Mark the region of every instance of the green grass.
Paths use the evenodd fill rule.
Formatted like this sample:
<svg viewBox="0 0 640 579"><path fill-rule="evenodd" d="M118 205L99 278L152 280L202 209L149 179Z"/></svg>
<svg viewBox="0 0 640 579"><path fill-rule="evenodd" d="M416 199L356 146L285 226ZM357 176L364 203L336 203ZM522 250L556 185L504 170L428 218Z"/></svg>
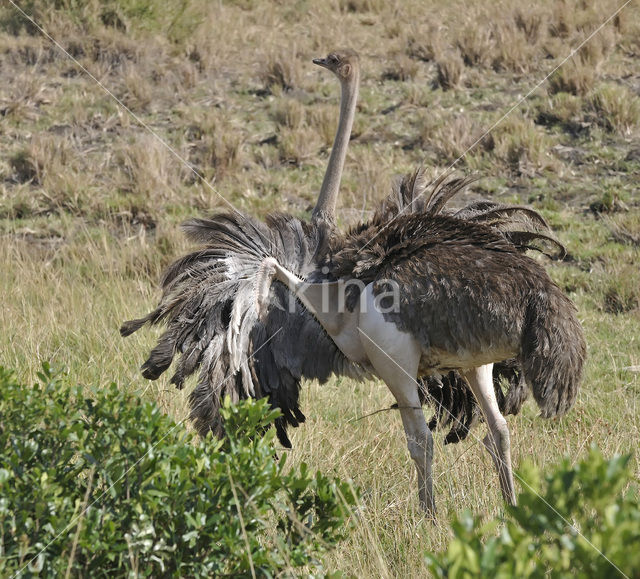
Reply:
<svg viewBox="0 0 640 579"><path fill-rule="evenodd" d="M165 13L154 0L29 1L20 3L94 75L212 184L204 184L65 56L27 25L11 5L0 7L0 112L0 296L0 364L15 368L21 381L32 382L44 359L65 367L82 384L118 382L124 389L156 401L178 421L186 416L188 389L178 393L163 379L149 384L137 370L155 339L152 331L124 340L118 334L119 323L148 311L158 298L157 282L163 268L189 248L177 227L183 219L228 208L223 198L238 208L259 216L276 209L308 217L320 186L337 120L338 85L331 75L311 65L311 58L348 44L363 58L361 95L339 202L340 227L356 221L388 192L393 177L423 163L435 174L448 166L617 7L616 3L544 2L525 8L515 0L500 4L435 1L429 8L416 0L391 5L375 1L335 0L317 5L303 1L278 5L261 0L222 3L188 0ZM589 355L584 383L574 409L562 420L542 421L531 403L519 417L509 417L515 465L527 456L542 467L567 455L579 461L595 442L607 455L634 450L640 424L637 407L640 363L640 201L637 194L638 156L638 58L640 26L630 8L592 40L594 44L537 91L460 162L459 169L484 177L462 200L485 197L504 202L528 203L543 212L569 250L570 261L549 266L552 275L576 303L588 337ZM383 384L332 380L327 385L305 384L302 399L309 422L294 433L290 460L353 479L365 497L355 533L331 555L326 566L353 576L425 576L423 551L444 549L450 536L449 517L466 507L491 517L503 511L492 464L476 438L444 448L438 435L434 473L440 518L435 527L426 523L418 509L413 468L407 452L399 416L391 410L352 423L355 418L390 405L393 399ZM444 91L437 64L449 59L466 61L453 87Z"/></svg>

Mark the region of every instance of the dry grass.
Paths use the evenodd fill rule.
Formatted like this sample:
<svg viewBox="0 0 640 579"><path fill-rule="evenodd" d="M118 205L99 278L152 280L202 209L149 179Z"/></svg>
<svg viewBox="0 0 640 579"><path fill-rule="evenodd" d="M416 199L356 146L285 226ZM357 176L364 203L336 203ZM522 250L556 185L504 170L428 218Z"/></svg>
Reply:
<svg viewBox="0 0 640 579"><path fill-rule="evenodd" d="M568 128L572 125L575 125L582 121L582 114L583 100L576 96L566 92L559 92L551 96L540 103L539 108L537 122L542 125L559 123Z"/></svg>
<svg viewBox="0 0 640 579"><path fill-rule="evenodd" d="M261 71L260 77L266 88L272 92L278 89L286 91L299 87L300 79L302 75L299 57L294 50L288 49L281 49L268 55Z"/></svg>
<svg viewBox="0 0 640 579"><path fill-rule="evenodd" d="M452 51L439 58L436 63L437 71L436 84L444 90L451 90L456 88L461 84L464 68L463 60L457 52Z"/></svg>
<svg viewBox="0 0 640 579"><path fill-rule="evenodd" d="M490 64L494 43L491 30L487 25L481 26L472 25L471 21L468 22L469 28L465 31L460 33L456 43L465 65L471 67L477 66L481 67L485 67Z"/></svg>
<svg viewBox="0 0 640 579"><path fill-rule="evenodd" d="M244 161L245 137L238 127L228 122L223 112L215 109L214 112L205 112L203 118L196 120L190 128L189 141L186 145L189 149L188 161L197 168L199 172L208 178L218 180L223 179L225 175L235 172L242 166Z"/></svg>
<svg viewBox="0 0 640 579"><path fill-rule="evenodd" d="M420 68L418 62L404 54L400 53L394 57L391 64L383 71L382 78L384 80L392 80L404 82L408 82L413 81L416 77Z"/></svg>
<svg viewBox="0 0 640 579"><path fill-rule="evenodd" d="M123 341L116 332L121 322L147 311L157 298L157 281L164 266L188 249L177 226L184 218L227 208L219 194L242 210L259 216L272 209L308 216L321 183L337 121L338 84L309 61L337 47L351 46L362 54L361 94L339 202L340 226L362 219L388 190L393 177L425 162L435 175L459 156L617 7L616 2L544 1L528 7L514 0L498 3L435 2L427 8L419 1L333 0L302 10L301 5L248 0L224 4L193 0L165 7L159 0L120 0L116 3L86 2L77 10L55 10L55 3L35 0L28 3L37 19L151 128L213 184L212 190L6 5L0 8L0 151L0 289L2 293L0 363L15 368L22 379L32 381L43 359L68 368L78 383L95 386L113 381L156 401L179 420L186 415L186 391L178 393L164 381L145 382L138 369L154 339L153 331ZM531 404L520 417L509 418L516 466L525 455L546 466L566 455L579 459L593 442L607 454L633 450L640 426L637 409L640 376L621 369L640 364L639 256L640 206L637 196L639 107L635 79L640 78L638 24L630 9L596 36L544 87L522 104L461 162L485 177L465 199L488 196L497 201L532 203L544 212L570 250L571 261L551 266L552 275L576 302L590 343L587 373L575 409L563 420L542 422ZM364 492L355 532L329 557L326 568L354 576L425 576L423 550L447 547L449 515L465 507L496 517L502 508L492 467L478 440L436 449L435 473L440 519L435 527L424 522L413 493L415 482L398 415L389 411L352 423L351 419L391 404L391 397L383 384L331 380L327 385L305 384L302 399L310 422L295 432L290 460L351 478ZM133 5L156 7L145 15Z"/></svg>
<svg viewBox="0 0 640 579"><path fill-rule="evenodd" d="M596 122L604 127L607 131L630 136L637 131L640 120L640 99L623 86L610 84L603 85L590 96L589 103L595 115Z"/></svg>
<svg viewBox="0 0 640 579"><path fill-rule="evenodd" d="M466 155L475 143L478 150L486 149L486 144L482 142L476 143L483 133L482 127L472 118L463 112L449 116L449 118L434 120L427 114L420 117L419 121L421 125L420 143L422 148L435 151L437 161L441 164L449 164L459 160L463 163L473 162L474 154Z"/></svg>
<svg viewBox="0 0 640 579"><path fill-rule="evenodd" d="M550 94L554 94L562 92L583 96L587 94L594 86L596 79L596 72L592 65L586 62L581 57L573 60L554 74L549 81L548 90Z"/></svg>
<svg viewBox="0 0 640 579"><path fill-rule="evenodd" d="M628 314L636 310L636 314L640 313L637 311L640 307L640 288L637 287L632 265L625 265L613 274L609 279L607 283L608 286L605 291L603 308L605 312L617 314Z"/></svg>
<svg viewBox="0 0 640 579"><path fill-rule="evenodd" d="M551 153L552 139L531 120L515 112L492 132L491 136L485 145L497 159L503 162L506 168L517 175L533 176L535 172L557 168L557 162Z"/></svg>

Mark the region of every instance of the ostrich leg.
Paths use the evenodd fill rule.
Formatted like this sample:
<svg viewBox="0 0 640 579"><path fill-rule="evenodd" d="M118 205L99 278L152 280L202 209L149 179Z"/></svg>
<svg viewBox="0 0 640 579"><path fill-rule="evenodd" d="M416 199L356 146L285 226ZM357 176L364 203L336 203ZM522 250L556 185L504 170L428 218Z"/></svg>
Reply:
<svg viewBox="0 0 640 579"><path fill-rule="evenodd" d="M516 501L510 453L510 436L506 420L500 412L495 395L492 376L493 363L472 369L465 373L471 389L479 404L485 417L489 431L483 442L491 457L498 473L503 497L507 503L515 505Z"/></svg>
<svg viewBox="0 0 640 579"><path fill-rule="evenodd" d="M418 490L420 505L432 518L436 513L432 484L433 437L427 426L419 399L416 379L420 357L420 349L418 344L410 334L399 331L393 323L385 321L382 315L374 309L370 302L360 315L359 330L361 341L365 351L378 376L384 381L397 401L406 435L409 453L416 466L418 482ZM366 296L372 298L369 287Z"/></svg>
<svg viewBox="0 0 640 579"><path fill-rule="evenodd" d="M399 406L410 455L416 466L418 482L418 495L421 508L433 517L437 514L433 494L432 472L433 452L433 439L431 431L428 429L417 392L415 379L407 377L404 381L393 381L393 377L386 381Z"/></svg>

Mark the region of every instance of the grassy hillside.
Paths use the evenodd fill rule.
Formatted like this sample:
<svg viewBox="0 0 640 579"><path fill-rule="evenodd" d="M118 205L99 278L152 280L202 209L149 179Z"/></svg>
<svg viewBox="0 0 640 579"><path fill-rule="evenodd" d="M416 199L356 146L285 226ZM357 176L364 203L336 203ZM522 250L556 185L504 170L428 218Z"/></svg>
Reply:
<svg viewBox="0 0 640 579"><path fill-rule="evenodd" d="M640 17L634 0L525 100L504 116L622 4L611 1L474 2L347 0L281 2L184 0L167 6L159 0L19 0L17 4L69 53L65 54L7 1L0 7L0 272L0 363L16 369L20 378L31 382L43 359L68 368L81 384L117 382L124 388L155 401L178 420L186 416L186 392L176 392L166 381L146 382L137 371L155 337L149 332L122 341L117 332L120 322L148 311L158 297L157 282L163 268L188 248L177 227L184 218L234 207L258 215L277 209L308 217L319 189L337 122L338 87L334 77L310 63L335 47L350 46L362 54L362 88L339 204L340 227L362 218L389 190L393 177L422 164L435 174L457 161L458 170L483 176L466 196L529 204L549 219L571 254L565 263L548 265L552 275L578 306L590 348L584 385L572 413L559 421L542 421L531 403L520 416L509 418L515 465L525 456L544 466L566 455L582 459L593 442L608 454L635 449L639 435L640 357ZM434 473L441 522L435 527L424 523L414 495L415 480L398 414L387 412L354 422L356 417L390 405L391 396L383 384L334 380L323 386L305 384L303 403L309 422L294 433L291 460L354 479L365 495L360 524L353 538L338 548L328 566L358 576L424 576L423 550L443 548L449 536L448 515L465 507L494 516L502 511L497 479L478 438L444 448L438 436Z"/></svg>

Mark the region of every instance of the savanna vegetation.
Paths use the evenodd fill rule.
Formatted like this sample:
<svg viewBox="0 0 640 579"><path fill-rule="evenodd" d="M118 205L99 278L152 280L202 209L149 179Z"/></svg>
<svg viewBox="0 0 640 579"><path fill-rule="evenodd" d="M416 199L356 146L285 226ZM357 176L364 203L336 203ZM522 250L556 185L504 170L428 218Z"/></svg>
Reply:
<svg viewBox="0 0 640 579"><path fill-rule="evenodd" d="M393 178L422 163L435 175L451 166L482 177L459 202L480 197L532 205L546 217L570 252L565 262L548 264L552 276L576 303L590 346L584 385L573 410L561 420L541 421L530 403L520 416L509 418L514 464L545 470L569 456L562 479L598 460L589 448L595 443L606 458L634 451L639 437L640 353L640 140L640 21L637 1L631 2L538 87L534 88L624 3L581 0L518 2L331 0L326 2L245 0L212 3L205 0L15 0L42 31L7 0L0 8L0 274L0 364L14 370L19 384L34 384L45 360L65 369L86 395L114 381L123 394L156 404L171 421L184 421L188 391L176 391L165 381L145 382L138 368L155 339L151 331L122 341L117 332L121 322L147 311L158 295L157 282L164 266L188 249L178 227L185 218L235 207L259 216L274 209L308 216L319 189L337 121L338 88L334 77L310 63L335 47L349 46L360 52L363 70L360 99L339 202L340 228L365 216L389 190ZM463 541L475 546L494 545L496 566L503 548L490 538L515 527L500 498L495 473L476 433L463 443L444 447L436 434L435 485L440 515L436 526L425 522L414 495L415 483L399 417L392 411L358 419L393 402L384 384L334 380L325 385L305 384L302 409L310 420L294 433L286 464L295 470L305 463L329 477L350 478L360 490L360 506L351 531L324 558L324 571L356 576L420 576L448 568L447 560L427 558ZM465 508L498 525L484 536L461 515ZM639 470L636 455L624 466L629 476L612 485L620 497ZM541 542L540 568L556 564ZM562 484L540 489L560 498ZM576 505L566 512L571 520L582 521Z"/></svg>
<svg viewBox="0 0 640 579"><path fill-rule="evenodd" d="M201 577L222 576L273 576L296 573L298 567L322 571L319 555L347 533L346 519L356 498L350 484L311 472L303 462L290 469L284 460L277 461L273 452L274 429L268 429L264 437L254 437L255 430L264 430L278 413L267 409L267 400L233 405L228 402L222 410L227 436L223 441L210 438L193 441L193 436L153 404L119 390L116 384L87 393L45 364L35 387L26 386L0 366L0 408L5 422L0 431L0 447L5 452L0 467L2 544L0 572L4 577L22 574L50 577L169 576Z"/></svg>

